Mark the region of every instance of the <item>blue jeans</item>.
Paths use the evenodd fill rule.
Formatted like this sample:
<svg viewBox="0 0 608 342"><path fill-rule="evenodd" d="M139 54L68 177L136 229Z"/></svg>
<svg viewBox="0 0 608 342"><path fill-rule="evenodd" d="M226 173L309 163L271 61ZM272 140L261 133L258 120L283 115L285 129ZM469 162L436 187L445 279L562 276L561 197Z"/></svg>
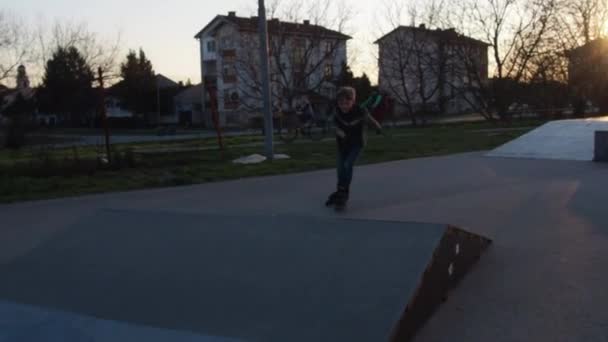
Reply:
<svg viewBox="0 0 608 342"><path fill-rule="evenodd" d="M338 181L338 188L340 188L348 190L352 181L354 165L360 154L363 146L353 146L347 149L338 149L337 167Z"/></svg>

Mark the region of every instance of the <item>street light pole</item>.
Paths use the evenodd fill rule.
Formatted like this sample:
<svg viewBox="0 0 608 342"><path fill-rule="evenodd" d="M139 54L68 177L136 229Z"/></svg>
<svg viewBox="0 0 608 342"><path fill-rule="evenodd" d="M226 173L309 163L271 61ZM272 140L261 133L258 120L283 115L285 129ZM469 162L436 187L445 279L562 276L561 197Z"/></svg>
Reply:
<svg viewBox="0 0 608 342"><path fill-rule="evenodd" d="M271 110L271 95L269 78L268 43L268 37L266 15L264 0L258 0L259 20L259 27L258 27L260 43L260 57L262 85L263 108L265 133L265 149L266 157L270 160L274 159L273 142L273 118Z"/></svg>

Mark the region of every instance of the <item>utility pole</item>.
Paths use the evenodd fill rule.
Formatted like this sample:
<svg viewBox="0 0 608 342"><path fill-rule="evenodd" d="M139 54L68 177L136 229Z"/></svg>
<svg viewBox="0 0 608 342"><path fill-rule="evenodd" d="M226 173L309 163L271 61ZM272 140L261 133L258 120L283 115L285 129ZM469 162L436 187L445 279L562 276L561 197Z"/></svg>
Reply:
<svg viewBox="0 0 608 342"><path fill-rule="evenodd" d="M262 85L263 108L265 127L265 153L268 160L272 160L274 157L273 144L273 116L271 110L271 95L269 78L268 43L268 37L266 15L264 0L258 0L259 24L258 28L260 43L260 65Z"/></svg>
<svg viewBox="0 0 608 342"><path fill-rule="evenodd" d="M98 67L98 78L100 93L100 111L102 123L104 131L105 139L106 155L109 163L111 162L110 143L110 137L108 123L107 116L105 108L105 98L103 78L103 72L101 67Z"/></svg>

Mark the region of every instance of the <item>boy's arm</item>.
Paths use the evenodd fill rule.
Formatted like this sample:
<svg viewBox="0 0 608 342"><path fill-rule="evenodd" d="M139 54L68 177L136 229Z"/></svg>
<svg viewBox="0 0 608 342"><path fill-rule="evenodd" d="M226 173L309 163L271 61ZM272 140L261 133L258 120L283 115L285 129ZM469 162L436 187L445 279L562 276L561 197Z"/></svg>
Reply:
<svg viewBox="0 0 608 342"><path fill-rule="evenodd" d="M382 127L380 123L374 118L366 108L362 108L364 116L364 120L366 123L371 122L371 123L375 128L377 133L380 134L382 133Z"/></svg>
<svg viewBox="0 0 608 342"><path fill-rule="evenodd" d="M367 118L367 121L371 122L375 129L379 131L382 130L382 127L380 123L372 116L370 112L366 110L365 116L366 114Z"/></svg>

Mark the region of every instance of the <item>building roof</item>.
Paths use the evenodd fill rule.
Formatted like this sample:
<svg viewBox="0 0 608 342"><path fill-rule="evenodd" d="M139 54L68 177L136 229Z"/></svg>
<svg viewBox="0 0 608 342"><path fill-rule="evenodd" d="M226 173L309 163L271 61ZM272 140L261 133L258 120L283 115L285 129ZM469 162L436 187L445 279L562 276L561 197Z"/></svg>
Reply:
<svg viewBox="0 0 608 342"><path fill-rule="evenodd" d="M37 90L36 88L27 88L23 89L9 88L5 87L0 93L1 98L0 99L0 111L3 111L15 101L16 101L19 95L23 96L24 99L29 99L33 98L36 94Z"/></svg>
<svg viewBox="0 0 608 342"><path fill-rule="evenodd" d="M608 49L608 39L604 38L600 38L591 41L585 44L575 48L566 51L566 55L568 56L580 54L585 54L589 51L600 49Z"/></svg>
<svg viewBox="0 0 608 342"><path fill-rule="evenodd" d="M161 74L156 74L155 76L156 84L160 89L173 88L178 88L179 84ZM124 86L124 80L121 80L104 89L107 96L116 96L120 94L121 90Z"/></svg>
<svg viewBox="0 0 608 342"><path fill-rule="evenodd" d="M281 32L290 35L322 35L328 38L333 38L343 40L349 40L351 37L340 32L326 28L322 26L312 24L305 20L303 23L298 23L282 21L275 19L267 20L268 30L270 34ZM222 15L217 16L200 31L194 37L198 39L210 28L216 24L222 22L232 24L237 26L239 31L250 32L257 32L258 26L258 17L252 17L248 18L242 17L238 17L231 11L228 16Z"/></svg>
<svg viewBox="0 0 608 342"><path fill-rule="evenodd" d="M203 87L201 82L198 84L187 88L175 95L174 99L179 102L202 102Z"/></svg>
<svg viewBox="0 0 608 342"><path fill-rule="evenodd" d="M444 29L427 29L424 24L417 27L413 26L400 26L391 31L378 39L374 43L378 45L381 41L399 31L405 30L421 32L435 37L440 38L454 42L465 43L475 45L486 46L490 46L490 44L464 35L457 32L454 28Z"/></svg>
<svg viewBox="0 0 608 342"><path fill-rule="evenodd" d="M171 88L175 88L179 87L179 84L161 74L158 74L155 76L156 80L156 84L160 89Z"/></svg>

